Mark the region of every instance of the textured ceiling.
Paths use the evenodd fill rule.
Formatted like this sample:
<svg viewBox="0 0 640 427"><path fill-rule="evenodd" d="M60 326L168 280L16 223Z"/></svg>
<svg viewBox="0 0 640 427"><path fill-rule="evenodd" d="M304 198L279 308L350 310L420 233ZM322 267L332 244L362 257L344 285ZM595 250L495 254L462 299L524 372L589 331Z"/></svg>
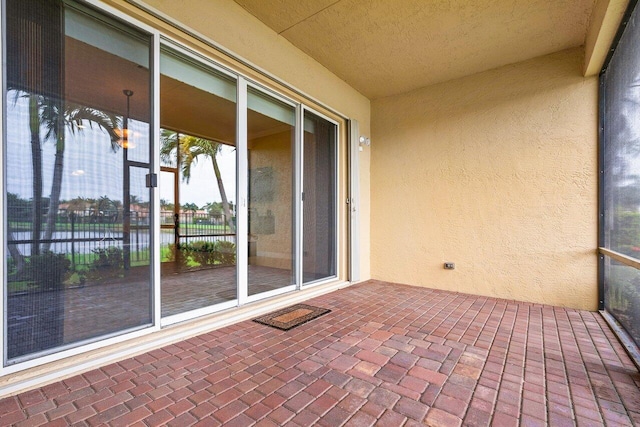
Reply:
<svg viewBox="0 0 640 427"><path fill-rule="evenodd" d="M234 0L240 5L293 44L322 64L370 99L393 95L558 51L583 45L595 0L303 0Z"/></svg>

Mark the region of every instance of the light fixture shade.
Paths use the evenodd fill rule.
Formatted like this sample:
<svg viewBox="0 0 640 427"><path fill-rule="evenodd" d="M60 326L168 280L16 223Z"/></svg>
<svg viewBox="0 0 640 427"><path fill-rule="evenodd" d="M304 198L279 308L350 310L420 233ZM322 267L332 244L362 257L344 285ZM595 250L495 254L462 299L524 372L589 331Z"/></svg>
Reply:
<svg viewBox="0 0 640 427"><path fill-rule="evenodd" d="M136 146L135 142L132 137L133 137L135 133L129 129L114 129L115 134L119 137L117 144L121 147L127 149L135 148Z"/></svg>
<svg viewBox="0 0 640 427"><path fill-rule="evenodd" d="M128 149L135 148L135 143L132 139L134 133L129 130L128 123L130 115L130 99L134 92L128 89L124 89L123 93L126 97L126 115L123 119L123 128L114 130L116 134L119 138L118 145L124 149Z"/></svg>

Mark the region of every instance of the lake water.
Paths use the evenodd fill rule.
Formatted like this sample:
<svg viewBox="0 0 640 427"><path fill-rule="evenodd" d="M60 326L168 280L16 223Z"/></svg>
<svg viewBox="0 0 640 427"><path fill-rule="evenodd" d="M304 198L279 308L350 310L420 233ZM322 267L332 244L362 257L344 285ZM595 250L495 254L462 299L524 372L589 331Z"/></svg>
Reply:
<svg viewBox="0 0 640 427"><path fill-rule="evenodd" d="M65 232L55 232L51 240L61 240L51 244L50 251L57 253L63 253L88 254L97 249L111 247L115 247L122 248L122 232L115 232L111 231L103 232L95 232L89 231L77 232L72 236L71 232L63 231ZM150 233L148 229L133 229L130 233L130 245L131 251L142 251L149 248L151 239ZM161 246L169 245L174 243L174 234L172 230L160 230ZM211 241L226 240L236 240L232 237L228 236L209 236L203 237L188 238L190 241L199 240ZM27 232L17 232L12 235L16 241L31 239L31 233ZM16 245L21 253L26 256L30 256L30 244L25 243Z"/></svg>

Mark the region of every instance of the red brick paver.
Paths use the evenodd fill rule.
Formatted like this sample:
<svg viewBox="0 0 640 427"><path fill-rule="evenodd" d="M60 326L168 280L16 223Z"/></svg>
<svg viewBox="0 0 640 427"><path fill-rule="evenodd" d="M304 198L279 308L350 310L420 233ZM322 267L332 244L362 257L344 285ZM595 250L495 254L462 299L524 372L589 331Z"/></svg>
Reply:
<svg viewBox="0 0 640 427"><path fill-rule="evenodd" d="M285 333L250 321L243 322L15 396L0 400L0 425L165 425L238 426L319 425L323 426L416 425L451 426L635 425L640 422L640 375L600 315L596 313L370 281L311 300L310 304L330 308L333 312Z"/></svg>

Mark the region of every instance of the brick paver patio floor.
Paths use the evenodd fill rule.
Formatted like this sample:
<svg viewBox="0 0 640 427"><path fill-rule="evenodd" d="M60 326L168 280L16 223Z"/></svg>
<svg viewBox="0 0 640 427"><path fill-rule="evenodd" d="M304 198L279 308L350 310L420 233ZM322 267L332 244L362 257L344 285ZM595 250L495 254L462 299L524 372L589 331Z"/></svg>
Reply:
<svg viewBox="0 0 640 427"><path fill-rule="evenodd" d="M599 314L595 313L370 281L308 301L333 312L286 332L247 321L172 345L0 401L0 425L177 425L274 426L278 425L365 426L377 423L384 426L419 425L449 426L468 425L525 426L548 425L640 425L640 374Z"/></svg>

